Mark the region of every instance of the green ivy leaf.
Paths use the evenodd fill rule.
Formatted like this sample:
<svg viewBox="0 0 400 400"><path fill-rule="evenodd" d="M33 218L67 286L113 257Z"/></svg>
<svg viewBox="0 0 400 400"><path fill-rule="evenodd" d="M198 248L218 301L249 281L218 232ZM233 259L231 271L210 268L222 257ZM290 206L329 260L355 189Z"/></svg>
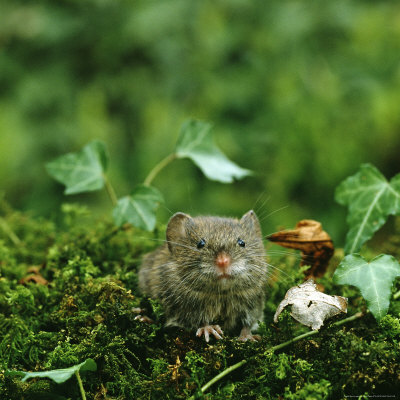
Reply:
<svg viewBox="0 0 400 400"><path fill-rule="evenodd" d="M352 285L357 287L366 301L369 309L374 316L378 321L385 316L389 307L392 286L395 278L400 276L400 265L394 257L389 255L380 255L368 263L364 258L357 254L350 254L344 258L335 271L333 278L336 283Z"/></svg>
<svg viewBox="0 0 400 400"><path fill-rule="evenodd" d="M355 175L351 176L346 179L337 187L335 195L336 201L343 205L347 205L349 210L347 221L350 226L346 239L345 252L351 254L359 251L364 243L384 224L390 214L400 214L400 174L396 175L389 183L385 178L375 167L369 164L363 164Z"/></svg>
<svg viewBox="0 0 400 400"><path fill-rule="evenodd" d="M155 213L158 205L164 201L161 193L154 187L142 185L137 185L129 196L126 196L118 200L118 204L113 211L113 215L114 221L117 226L120 226L125 223L130 223L136 227L149 231L151 231L155 228L156 220L156 215Z"/></svg>
<svg viewBox="0 0 400 400"><path fill-rule="evenodd" d="M23 382L31 378L48 378L52 380L57 383L62 383L68 380L74 375L76 371L96 371L97 367L96 362L92 359L89 358L82 363L69 368L61 369L57 369L48 371L38 372L11 371L8 372L8 375L17 375L22 377Z"/></svg>
<svg viewBox="0 0 400 400"><path fill-rule="evenodd" d="M62 156L53 161L46 164L46 169L51 176L66 186L65 194L73 194L102 189L104 185L104 173L107 167L108 158L104 142L95 140L91 142L80 151L76 153L69 153Z"/></svg>
<svg viewBox="0 0 400 400"><path fill-rule="evenodd" d="M176 154L178 158L190 158L202 171L207 178L225 183L229 183L236 179L240 179L251 174L251 171L240 167L228 159L212 141L211 125L205 122L193 120L187 120L182 126L180 134L176 146Z"/></svg>

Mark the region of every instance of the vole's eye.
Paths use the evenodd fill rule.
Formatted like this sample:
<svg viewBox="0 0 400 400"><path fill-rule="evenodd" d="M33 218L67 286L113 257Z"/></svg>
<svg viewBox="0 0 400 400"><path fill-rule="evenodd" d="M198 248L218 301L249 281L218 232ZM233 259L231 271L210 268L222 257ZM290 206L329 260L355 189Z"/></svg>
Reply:
<svg viewBox="0 0 400 400"><path fill-rule="evenodd" d="M242 239L238 238L237 242L240 247L245 247L245 243Z"/></svg>
<svg viewBox="0 0 400 400"><path fill-rule="evenodd" d="M205 239L201 239L197 244L197 248L200 249L204 247L206 243Z"/></svg>

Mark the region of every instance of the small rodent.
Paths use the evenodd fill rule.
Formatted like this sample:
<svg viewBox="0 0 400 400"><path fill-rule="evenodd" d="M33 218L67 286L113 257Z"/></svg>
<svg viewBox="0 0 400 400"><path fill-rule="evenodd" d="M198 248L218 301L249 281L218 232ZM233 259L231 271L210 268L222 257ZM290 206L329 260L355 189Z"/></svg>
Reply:
<svg viewBox="0 0 400 400"><path fill-rule="evenodd" d="M223 333L222 329L229 331L240 331L239 339L244 341L257 339L251 332L263 318L264 295L267 278L267 269L266 256L259 221L254 211L250 210L240 219L204 216L195 217L179 212L173 215L169 221L166 232L166 243L145 257L139 272L139 286L142 293L160 301L164 309L167 320L165 326L176 326L195 331L197 336L204 335L208 343L210 334L219 340Z"/></svg>

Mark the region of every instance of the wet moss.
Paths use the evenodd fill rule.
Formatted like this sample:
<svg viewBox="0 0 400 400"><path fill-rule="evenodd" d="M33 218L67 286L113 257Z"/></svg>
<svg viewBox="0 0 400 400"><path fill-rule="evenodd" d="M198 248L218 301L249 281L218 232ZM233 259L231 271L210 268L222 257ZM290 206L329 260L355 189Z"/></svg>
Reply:
<svg viewBox="0 0 400 400"><path fill-rule="evenodd" d="M68 207L66 220L58 224L15 212L2 206L1 210L9 226L21 240L20 244L14 243L6 233L0 231L0 398L5 400L47 398L57 399L80 398L79 390L74 378L60 386L46 379L24 381L4 374L9 370L24 370L35 371L69 367L90 357L96 361L99 370L81 375L88 399L185 399L193 395L206 399L339 399L352 396L393 395L400 389L400 318L398 305L392 304L389 314L378 324L370 314L340 327L327 323L318 334L273 353L267 349L309 330L294 321L287 310L282 313L277 324L272 323L273 314L288 288L302 281L303 275L291 256L281 258L277 264L283 272L276 271L271 281L265 306L265 322L260 325L261 341L241 343L230 337L207 344L191 332L163 328L163 310L157 302L143 298L137 290L137 271L142 255L157 246L162 235L162 226L157 233L146 234L130 227L117 229L106 221L74 224L84 214ZM365 308L365 303L356 289L349 287L337 287L331 282L331 271L319 281L327 293L349 296L349 316ZM203 394L198 389L219 373L244 358L247 363L222 379ZM137 308L146 308L146 313L155 320L151 325L135 319ZM47 284L24 280L33 265Z"/></svg>

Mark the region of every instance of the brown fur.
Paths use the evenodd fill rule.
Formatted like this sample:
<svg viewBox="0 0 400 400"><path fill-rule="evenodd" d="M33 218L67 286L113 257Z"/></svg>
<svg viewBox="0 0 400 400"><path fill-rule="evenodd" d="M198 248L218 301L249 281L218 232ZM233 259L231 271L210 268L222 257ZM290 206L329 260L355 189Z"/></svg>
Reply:
<svg viewBox="0 0 400 400"><path fill-rule="evenodd" d="M267 267L259 222L257 217L253 211L249 211L240 220L228 218L212 217L197 217L193 218L186 214L176 213L168 222L166 243L144 258L139 274L139 285L143 294L160 300L164 308L167 319L166 326L177 326L189 329L194 329L213 324L219 324L226 330L247 329L248 332L257 325L257 321L262 320L265 288L267 277ZM229 277L222 279L217 278L221 273L216 264L216 257L222 252L229 255L231 262ZM196 247L203 238L205 243L203 248ZM240 237L245 243L244 248L237 243Z"/></svg>

